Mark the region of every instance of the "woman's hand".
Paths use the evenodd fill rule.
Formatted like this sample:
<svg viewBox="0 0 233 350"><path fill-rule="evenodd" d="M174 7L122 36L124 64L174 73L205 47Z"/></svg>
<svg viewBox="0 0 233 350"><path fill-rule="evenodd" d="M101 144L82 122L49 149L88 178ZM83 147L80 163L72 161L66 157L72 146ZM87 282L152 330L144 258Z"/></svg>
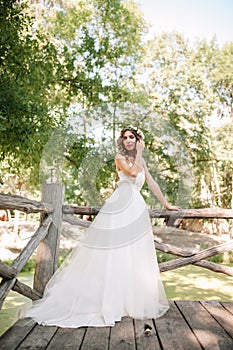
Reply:
<svg viewBox="0 0 233 350"><path fill-rule="evenodd" d="M170 205L168 202L165 207L166 209L171 210L176 210L177 211L183 209L181 207L174 205Z"/></svg>
<svg viewBox="0 0 233 350"><path fill-rule="evenodd" d="M145 145L143 140L141 139L142 140L138 140L136 143L136 148L137 152L138 152L142 153L144 149Z"/></svg>

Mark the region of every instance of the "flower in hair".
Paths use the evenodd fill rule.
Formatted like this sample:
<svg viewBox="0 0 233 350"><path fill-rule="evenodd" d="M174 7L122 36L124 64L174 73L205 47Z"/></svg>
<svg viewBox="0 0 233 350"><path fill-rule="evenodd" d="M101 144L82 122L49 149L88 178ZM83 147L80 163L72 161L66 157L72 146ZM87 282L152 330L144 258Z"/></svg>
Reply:
<svg viewBox="0 0 233 350"><path fill-rule="evenodd" d="M142 131L137 127L131 126L131 125L128 127L126 128L129 129L134 130L143 140L144 136L144 135Z"/></svg>

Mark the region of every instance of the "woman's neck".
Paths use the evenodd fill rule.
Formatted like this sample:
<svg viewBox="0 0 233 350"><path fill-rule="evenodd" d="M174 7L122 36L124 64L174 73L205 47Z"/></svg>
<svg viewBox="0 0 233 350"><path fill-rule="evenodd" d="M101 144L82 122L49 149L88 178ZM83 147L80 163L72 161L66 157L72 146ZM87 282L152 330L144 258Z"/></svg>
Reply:
<svg viewBox="0 0 233 350"><path fill-rule="evenodd" d="M127 155L130 159L131 158L135 159L136 155L136 154L135 150L132 151L127 153Z"/></svg>

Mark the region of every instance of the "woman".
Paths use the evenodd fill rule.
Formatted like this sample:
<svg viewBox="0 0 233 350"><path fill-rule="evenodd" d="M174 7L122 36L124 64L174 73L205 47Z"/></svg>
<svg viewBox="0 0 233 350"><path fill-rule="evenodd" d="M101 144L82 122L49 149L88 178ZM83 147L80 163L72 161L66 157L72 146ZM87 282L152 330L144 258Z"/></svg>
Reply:
<svg viewBox="0 0 233 350"><path fill-rule="evenodd" d="M124 316L128 316L139 319L156 318L161 316L168 310L169 306L159 274L159 270L154 247L152 228L146 205L139 192L145 179L152 191L158 199L167 209L178 210L178 206L171 206L166 200L157 184L152 178L142 157L144 146L142 135L133 128L124 128L118 140L119 152L114 160L119 177L117 188L103 206L93 222L87 230L85 236L64 263L56 272L47 285L42 299L34 303L32 308L28 311L26 316L31 317L39 323L47 325L56 325L62 327L105 326L112 326Z"/></svg>
<svg viewBox="0 0 233 350"><path fill-rule="evenodd" d="M171 205L167 202L162 193L157 183L153 179L148 170L145 162L142 155L144 148L144 142L141 133L132 128L126 128L122 130L120 138L118 140L118 145L119 153L116 157L115 160L117 171L121 171L128 176L132 177L136 177L140 171L144 170L145 174L145 178L149 188L166 209L173 210L179 210L180 207Z"/></svg>

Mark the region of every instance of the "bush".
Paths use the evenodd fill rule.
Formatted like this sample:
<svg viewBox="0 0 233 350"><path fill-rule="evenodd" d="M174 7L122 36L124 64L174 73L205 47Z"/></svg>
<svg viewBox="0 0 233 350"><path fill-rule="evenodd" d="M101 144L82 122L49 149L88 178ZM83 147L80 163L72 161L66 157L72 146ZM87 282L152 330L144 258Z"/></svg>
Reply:
<svg viewBox="0 0 233 350"><path fill-rule="evenodd" d="M34 271L35 267L35 258L33 257L31 257L21 271L22 272L29 272ZM11 266L13 262L14 261L9 260L5 260L4 262L3 260L3 263L9 266Z"/></svg>
<svg viewBox="0 0 233 350"><path fill-rule="evenodd" d="M168 253L160 252L161 251L156 251L156 252L158 263L166 262L167 261L174 260L175 258L174 256Z"/></svg>

